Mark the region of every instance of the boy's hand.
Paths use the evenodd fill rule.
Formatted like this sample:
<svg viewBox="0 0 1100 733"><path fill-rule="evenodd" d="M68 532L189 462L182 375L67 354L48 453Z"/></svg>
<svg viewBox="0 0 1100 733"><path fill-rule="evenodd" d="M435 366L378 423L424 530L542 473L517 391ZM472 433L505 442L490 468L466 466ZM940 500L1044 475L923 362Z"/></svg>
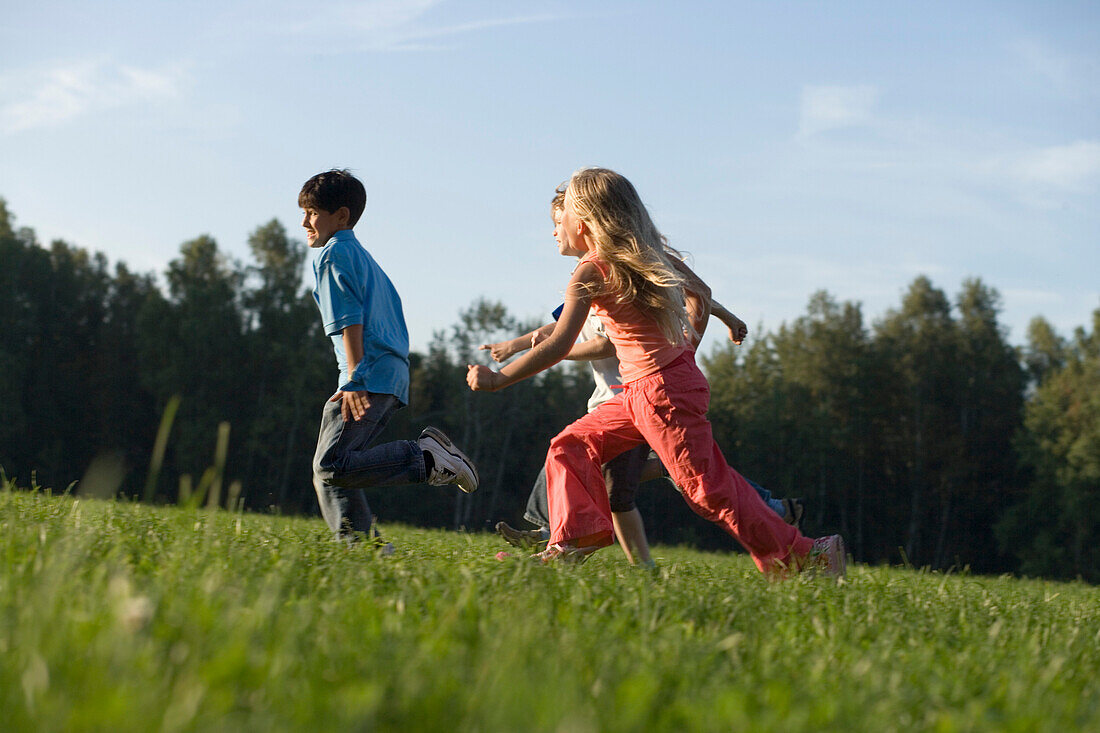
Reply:
<svg viewBox="0 0 1100 733"><path fill-rule="evenodd" d="M511 356L516 352L510 347L511 341L492 344L484 344L479 346L479 350L489 350L492 358L497 362L502 362Z"/></svg>
<svg viewBox="0 0 1100 733"><path fill-rule="evenodd" d="M545 341L548 336L544 336L540 331L536 331L532 333L530 345L532 349L533 348L543 341Z"/></svg>
<svg viewBox="0 0 1100 733"><path fill-rule="evenodd" d="M501 387L502 375L482 365L468 365L467 382L472 391L495 391Z"/></svg>
<svg viewBox="0 0 1100 733"><path fill-rule="evenodd" d="M359 421L370 407L369 393L365 391L338 391L328 400L331 402L342 401L341 408L341 414L345 422L350 420Z"/></svg>

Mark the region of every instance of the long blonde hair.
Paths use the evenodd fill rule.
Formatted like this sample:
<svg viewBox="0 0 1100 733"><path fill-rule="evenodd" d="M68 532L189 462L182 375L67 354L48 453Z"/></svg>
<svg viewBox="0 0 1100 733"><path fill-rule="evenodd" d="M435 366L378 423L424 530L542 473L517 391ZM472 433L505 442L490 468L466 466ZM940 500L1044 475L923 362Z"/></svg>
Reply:
<svg viewBox="0 0 1100 733"><path fill-rule="evenodd" d="M603 286L589 293L593 296L610 295L619 303L630 302L644 314L656 321L663 335L674 344L684 343L685 332L694 333L685 306L683 286L686 279L670 264L670 249L665 238L656 228L632 184L622 175L604 168L584 168L574 173L567 186L563 206L569 206L577 217L585 223L591 233L597 257L608 265L609 273Z"/></svg>

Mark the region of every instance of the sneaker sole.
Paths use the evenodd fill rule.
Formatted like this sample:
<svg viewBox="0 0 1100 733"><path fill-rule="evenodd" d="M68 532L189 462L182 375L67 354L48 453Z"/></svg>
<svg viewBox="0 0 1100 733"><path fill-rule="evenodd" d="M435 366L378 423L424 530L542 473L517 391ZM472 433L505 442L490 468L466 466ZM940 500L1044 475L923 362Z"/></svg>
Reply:
<svg viewBox="0 0 1100 733"><path fill-rule="evenodd" d="M536 560L542 564L560 563L566 565L579 565L584 563L599 547L583 548L569 548L566 550L557 549L556 552L551 553L552 548L549 547L542 552L532 555L531 558Z"/></svg>
<svg viewBox="0 0 1100 733"><path fill-rule="evenodd" d="M456 484L464 493L471 493L476 491L480 482L478 473L473 463L452 443L448 437L439 430L429 426L422 431L421 437L428 436L432 438L454 458L462 462L469 468L474 480L472 486L460 476L456 478Z"/></svg>

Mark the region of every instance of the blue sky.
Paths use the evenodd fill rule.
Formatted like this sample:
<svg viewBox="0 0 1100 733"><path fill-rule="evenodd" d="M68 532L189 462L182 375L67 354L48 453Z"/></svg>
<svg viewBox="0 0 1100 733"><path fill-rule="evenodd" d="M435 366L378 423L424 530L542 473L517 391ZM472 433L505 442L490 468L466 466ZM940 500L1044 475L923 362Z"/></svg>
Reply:
<svg viewBox="0 0 1100 733"><path fill-rule="evenodd" d="M414 348L421 348L479 295L502 301L520 318L541 318L558 302L571 265L554 248L547 205L554 186L584 164L612 167L632 179L670 243L686 252L719 299L754 327L774 328L801 315L814 290L861 303L868 323L898 305L909 282L922 273L953 297L967 277L979 277L1000 292L1012 342L1022 343L1028 320L1042 314L1066 336L1100 305L1100 4L1094 2L534 2L283 2L267 0L169 3L41 0L5 4L0 32L0 198L46 242L58 237L145 272L162 272L183 241L209 233L230 256L246 260L248 232L275 217L300 239L297 189L314 172L334 167L354 169L368 187L368 208L356 232L392 277L403 297ZM715 327L703 349L720 339Z"/></svg>

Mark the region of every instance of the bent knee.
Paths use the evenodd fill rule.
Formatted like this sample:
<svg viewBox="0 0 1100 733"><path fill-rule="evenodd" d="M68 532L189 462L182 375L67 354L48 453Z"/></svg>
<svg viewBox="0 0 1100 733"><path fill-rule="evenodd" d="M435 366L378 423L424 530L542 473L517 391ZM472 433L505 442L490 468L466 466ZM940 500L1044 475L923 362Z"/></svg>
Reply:
<svg viewBox="0 0 1100 733"><path fill-rule="evenodd" d="M313 466L314 481L332 485L336 485L338 483L341 473L337 464L330 456L322 459L315 459Z"/></svg>
<svg viewBox="0 0 1100 733"><path fill-rule="evenodd" d="M572 432L567 428L553 438L550 442L549 453L558 454L570 454L579 452L583 452L587 453L591 451L590 443L583 434Z"/></svg>

